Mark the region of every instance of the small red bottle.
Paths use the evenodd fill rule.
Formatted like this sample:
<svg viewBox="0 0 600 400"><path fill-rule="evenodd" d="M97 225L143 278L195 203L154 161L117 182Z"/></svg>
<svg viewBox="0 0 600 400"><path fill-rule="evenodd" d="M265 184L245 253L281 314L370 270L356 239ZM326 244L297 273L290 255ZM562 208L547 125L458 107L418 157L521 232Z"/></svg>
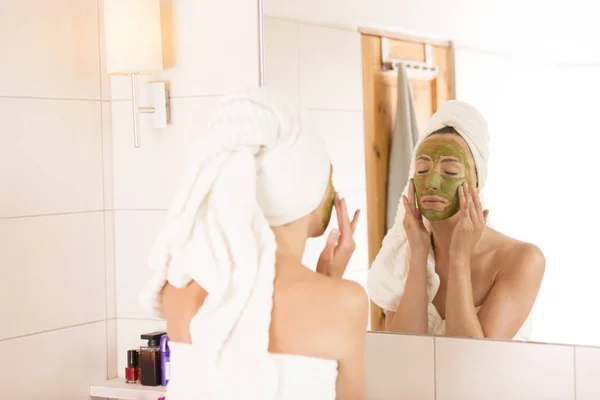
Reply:
<svg viewBox="0 0 600 400"><path fill-rule="evenodd" d="M138 355L137 350L129 350L127 353L127 366L125 372L126 382L131 384L138 383L139 379Z"/></svg>

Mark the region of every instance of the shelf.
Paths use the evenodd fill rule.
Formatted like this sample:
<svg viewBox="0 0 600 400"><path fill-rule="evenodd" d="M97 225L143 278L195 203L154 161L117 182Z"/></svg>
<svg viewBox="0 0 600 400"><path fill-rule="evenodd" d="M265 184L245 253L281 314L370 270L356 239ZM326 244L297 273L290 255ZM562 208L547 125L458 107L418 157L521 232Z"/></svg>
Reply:
<svg viewBox="0 0 600 400"><path fill-rule="evenodd" d="M90 396L93 398L118 399L123 400L156 400L161 397L164 397L166 393L166 387L160 386L153 387L143 386L140 384L130 384L126 383L124 378L115 378L96 384L90 385Z"/></svg>

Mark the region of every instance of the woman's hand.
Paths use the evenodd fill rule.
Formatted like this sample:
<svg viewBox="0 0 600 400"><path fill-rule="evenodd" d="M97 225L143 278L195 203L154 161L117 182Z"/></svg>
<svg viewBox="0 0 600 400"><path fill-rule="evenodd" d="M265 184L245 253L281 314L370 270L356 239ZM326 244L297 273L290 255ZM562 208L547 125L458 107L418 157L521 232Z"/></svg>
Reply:
<svg viewBox="0 0 600 400"><path fill-rule="evenodd" d="M457 222L453 231L450 244L450 254L452 258L464 258L469 259L475 246L483 233L489 212L488 210L483 210L477 190L469 188L468 184L465 183L459 187L458 193L459 197L460 209L456 216Z"/></svg>
<svg viewBox="0 0 600 400"><path fill-rule="evenodd" d="M424 225L421 213L416 204L415 197L415 189L413 180L411 179L409 184L408 197L402 194L402 200L404 204L405 212L403 224L410 247L411 253L415 254L419 253L424 255L428 254L431 247L431 241L429 233Z"/></svg>
<svg viewBox="0 0 600 400"><path fill-rule="evenodd" d="M332 277L341 278L356 247L353 237L357 224L360 213L360 209L356 211L352 221L349 220L347 208L345 200L339 198L336 193L334 201L338 223L339 230L333 229L329 235L324 249L321 254L317 264L317 272Z"/></svg>

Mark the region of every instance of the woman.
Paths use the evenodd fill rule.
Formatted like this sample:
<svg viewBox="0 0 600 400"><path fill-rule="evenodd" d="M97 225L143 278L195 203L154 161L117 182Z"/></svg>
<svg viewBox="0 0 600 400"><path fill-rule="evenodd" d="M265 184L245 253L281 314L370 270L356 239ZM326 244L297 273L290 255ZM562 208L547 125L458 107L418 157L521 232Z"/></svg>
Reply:
<svg viewBox="0 0 600 400"><path fill-rule="evenodd" d="M369 273L368 288L370 298L379 306L386 310L386 331L479 338L509 338L526 339L525 324L536 299L545 269L545 258L538 247L506 236L486 225L488 212L482 205L479 195L484 186L487 175L488 140L486 121L472 106L456 100L441 104L417 146L413 158L412 175L400 203L394 227L389 231Z"/></svg>
<svg viewBox="0 0 600 400"><path fill-rule="evenodd" d="M226 98L219 107L209 130L202 134L191 159L190 174L178 191L149 261L156 274L142 297L142 303L166 319L171 351L171 375L167 390L167 399L366 399L363 360L368 308L366 293L358 284L340 279L354 249L353 234L359 213L350 221L344 200L338 199L331 182L331 166L322 137L301 130L297 114L264 88ZM338 216L339 231L333 231L321 256L316 274L301 264L306 239L323 234L329 223L333 204Z"/></svg>

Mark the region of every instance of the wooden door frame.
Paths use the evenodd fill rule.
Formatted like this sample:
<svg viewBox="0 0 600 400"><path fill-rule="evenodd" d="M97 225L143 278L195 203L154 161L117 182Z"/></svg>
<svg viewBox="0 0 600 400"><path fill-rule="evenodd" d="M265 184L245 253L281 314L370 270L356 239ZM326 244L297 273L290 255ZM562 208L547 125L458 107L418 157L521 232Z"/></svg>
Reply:
<svg viewBox="0 0 600 400"><path fill-rule="evenodd" d="M388 84L395 78L383 73L381 62L381 37L388 38L395 48L397 57L419 61L425 45L429 44L435 47L436 62L440 71L431 90L434 94L431 98L433 112L441 101L456 98L455 79L454 47L452 42L428 39L370 28L359 28L361 37L364 128L368 238L369 266L372 264L381 247L386 231L387 185L390 137L396 110L391 108L389 102L378 88L384 81ZM381 331L385 329L385 312L371 301L371 331Z"/></svg>

